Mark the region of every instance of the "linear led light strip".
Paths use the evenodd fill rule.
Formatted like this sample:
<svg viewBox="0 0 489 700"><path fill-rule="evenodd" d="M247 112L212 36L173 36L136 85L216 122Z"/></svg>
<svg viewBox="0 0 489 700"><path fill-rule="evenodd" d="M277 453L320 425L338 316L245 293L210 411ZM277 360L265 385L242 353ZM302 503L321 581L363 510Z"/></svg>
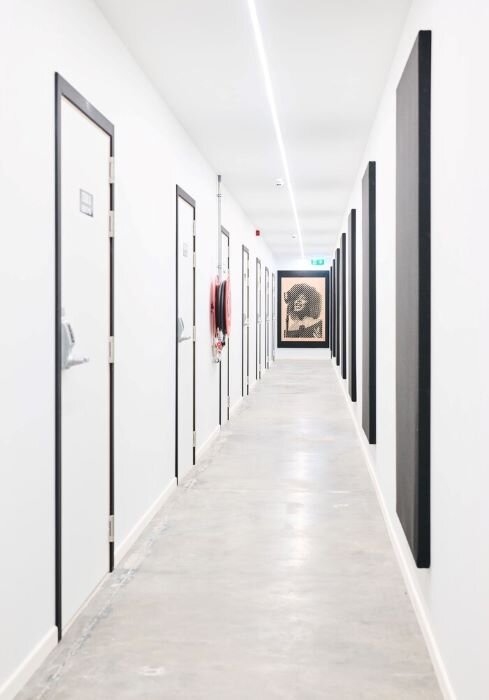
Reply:
<svg viewBox="0 0 489 700"><path fill-rule="evenodd" d="M281 157L287 187L294 217L297 235L300 247L301 257L304 258L304 252L302 235L294 193L292 186L286 153L273 90L265 47L264 46L263 37L254 0L247 0L256 43L259 57L264 79L266 91L276 136Z"/></svg>

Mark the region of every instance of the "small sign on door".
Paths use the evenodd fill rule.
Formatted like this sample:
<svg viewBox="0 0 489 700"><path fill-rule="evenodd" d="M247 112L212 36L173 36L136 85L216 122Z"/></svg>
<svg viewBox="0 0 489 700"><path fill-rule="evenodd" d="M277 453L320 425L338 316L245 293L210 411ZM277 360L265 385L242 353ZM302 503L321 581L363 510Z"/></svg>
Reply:
<svg viewBox="0 0 489 700"><path fill-rule="evenodd" d="M80 212L88 216L93 217L93 195L90 193L81 189L80 190Z"/></svg>

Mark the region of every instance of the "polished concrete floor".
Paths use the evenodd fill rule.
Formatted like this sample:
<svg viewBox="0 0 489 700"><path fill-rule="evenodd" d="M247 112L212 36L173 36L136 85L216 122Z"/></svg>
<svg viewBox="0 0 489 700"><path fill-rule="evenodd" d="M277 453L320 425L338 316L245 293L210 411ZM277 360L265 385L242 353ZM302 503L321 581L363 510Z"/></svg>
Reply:
<svg viewBox="0 0 489 700"><path fill-rule="evenodd" d="M119 568L100 591L19 698L43 698L85 700L165 699L248 700L424 700L441 698L427 652L402 581L344 399L329 362L281 361L270 371L240 408L200 464L158 515Z"/></svg>

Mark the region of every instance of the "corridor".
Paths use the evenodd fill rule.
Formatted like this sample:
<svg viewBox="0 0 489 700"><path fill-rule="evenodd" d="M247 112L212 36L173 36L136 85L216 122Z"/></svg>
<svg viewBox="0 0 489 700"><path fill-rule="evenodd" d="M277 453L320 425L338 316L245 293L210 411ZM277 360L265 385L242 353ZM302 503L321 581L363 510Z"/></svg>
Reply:
<svg viewBox="0 0 489 700"><path fill-rule="evenodd" d="M241 404L206 454L152 522L116 571L110 576L18 698L22 700L60 699L80 700L233 699L428 700L441 697L428 655L400 574L342 391L330 361L280 360Z"/></svg>

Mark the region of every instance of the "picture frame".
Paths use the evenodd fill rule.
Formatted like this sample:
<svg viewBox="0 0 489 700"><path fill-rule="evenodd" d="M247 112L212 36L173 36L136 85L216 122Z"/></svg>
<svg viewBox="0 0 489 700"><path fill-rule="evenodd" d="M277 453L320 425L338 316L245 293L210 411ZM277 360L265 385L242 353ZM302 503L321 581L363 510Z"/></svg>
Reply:
<svg viewBox="0 0 489 700"><path fill-rule="evenodd" d="M329 348L329 270L313 271L277 271L277 346L281 348Z"/></svg>

